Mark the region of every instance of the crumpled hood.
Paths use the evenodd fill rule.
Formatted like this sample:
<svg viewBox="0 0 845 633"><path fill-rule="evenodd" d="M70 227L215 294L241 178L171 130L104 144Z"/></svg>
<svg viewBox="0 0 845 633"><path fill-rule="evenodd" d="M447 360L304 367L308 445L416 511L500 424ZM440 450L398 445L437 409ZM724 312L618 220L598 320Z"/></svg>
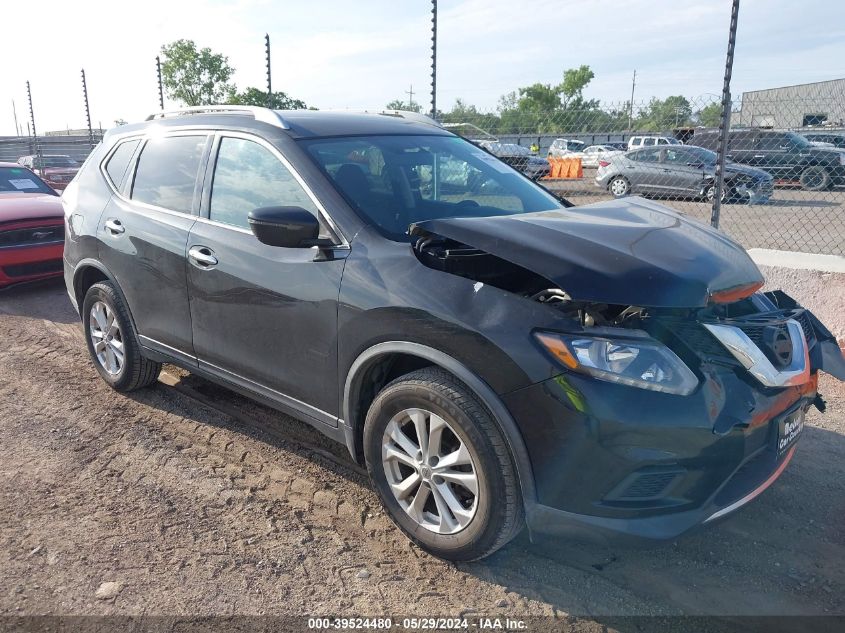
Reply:
<svg viewBox="0 0 845 633"><path fill-rule="evenodd" d="M743 248L716 230L685 218L667 207L635 197L564 209L534 213L472 218L453 218L418 222L411 226L411 235L431 233L480 249L547 278L569 294L574 300L646 307L693 308L706 306L712 293L763 283L762 274Z"/></svg>

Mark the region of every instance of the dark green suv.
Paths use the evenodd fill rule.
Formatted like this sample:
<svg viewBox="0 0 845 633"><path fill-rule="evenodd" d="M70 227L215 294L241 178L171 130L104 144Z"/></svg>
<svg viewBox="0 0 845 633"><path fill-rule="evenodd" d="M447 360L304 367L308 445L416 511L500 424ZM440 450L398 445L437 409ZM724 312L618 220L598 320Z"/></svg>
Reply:
<svg viewBox="0 0 845 633"><path fill-rule="evenodd" d="M815 146L802 136L793 132L758 129L738 129L729 131L728 158L735 162L763 169L772 175L775 180L784 183L799 183L803 189L810 191L825 190L837 185L845 184L845 153L835 149ZM689 144L717 151L719 136L718 130L704 130L696 132Z"/></svg>

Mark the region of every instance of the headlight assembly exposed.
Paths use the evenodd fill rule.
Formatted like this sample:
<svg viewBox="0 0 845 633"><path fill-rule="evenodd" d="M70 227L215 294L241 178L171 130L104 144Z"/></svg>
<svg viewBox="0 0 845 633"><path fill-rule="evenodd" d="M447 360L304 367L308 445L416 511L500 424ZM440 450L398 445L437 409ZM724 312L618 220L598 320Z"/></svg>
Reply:
<svg viewBox="0 0 845 633"><path fill-rule="evenodd" d="M592 337L580 335L565 335L546 332L536 332L535 337L542 346L566 367L591 375L602 380L671 394L688 395L694 391L698 383L696 376L678 356L662 343L652 339L635 339Z"/></svg>

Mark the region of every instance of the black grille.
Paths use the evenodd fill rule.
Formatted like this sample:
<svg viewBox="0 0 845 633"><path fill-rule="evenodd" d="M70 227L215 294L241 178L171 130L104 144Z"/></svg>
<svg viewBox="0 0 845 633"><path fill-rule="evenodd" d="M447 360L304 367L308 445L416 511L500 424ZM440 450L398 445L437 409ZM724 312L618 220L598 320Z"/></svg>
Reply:
<svg viewBox="0 0 845 633"><path fill-rule="evenodd" d="M9 278L22 277L63 271L63 264L61 259L54 259L40 262L14 265L10 265L3 267L3 271Z"/></svg>
<svg viewBox="0 0 845 633"><path fill-rule="evenodd" d="M727 349L705 328L699 323L695 321L672 321L664 323L668 329L690 349L702 355L718 357L728 359L733 359L733 357Z"/></svg>
<svg viewBox="0 0 845 633"><path fill-rule="evenodd" d="M787 320L794 319L802 326L808 345L812 345L815 340L814 331L804 309L797 309L780 312L776 314L748 317L744 319L728 320L726 324L738 327L761 349L765 351L763 344L763 331L766 326L785 326Z"/></svg>
<svg viewBox="0 0 845 633"><path fill-rule="evenodd" d="M0 232L0 248L12 247L29 246L62 241L64 240L64 225L56 225L52 226L18 229Z"/></svg>
<svg viewBox="0 0 845 633"><path fill-rule="evenodd" d="M795 319L802 327L808 346L812 346L815 341L814 331L805 310L797 309L740 318L714 322L739 327L762 351L766 351L763 342L763 332L765 327L783 325L790 319ZM682 342L692 350L701 355L726 359L733 359L732 355L700 322L685 320L666 320L662 323Z"/></svg>

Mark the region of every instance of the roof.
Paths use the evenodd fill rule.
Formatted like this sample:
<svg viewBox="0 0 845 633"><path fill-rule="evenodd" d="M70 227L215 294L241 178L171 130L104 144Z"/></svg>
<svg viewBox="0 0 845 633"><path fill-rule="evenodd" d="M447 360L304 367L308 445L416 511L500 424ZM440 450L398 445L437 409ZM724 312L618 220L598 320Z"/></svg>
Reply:
<svg viewBox="0 0 845 633"><path fill-rule="evenodd" d="M275 111L257 107L233 106L201 106L169 112L155 113L148 118L146 123L130 125L112 129L111 133L134 132L151 124L174 126L230 125L240 128L249 128L259 125L271 125L295 138L305 138L381 134L407 135L412 134L441 135L452 135L431 119L417 113L393 111L360 112L350 111L286 110Z"/></svg>
<svg viewBox="0 0 845 633"><path fill-rule="evenodd" d="M331 136L382 134L411 134L452 135L432 121L430 124L414 118L405 118L401 114L371 113L336 111L295 110L278 112L289 125L289 133L296 138L309 138Z"/></svg>
<svg viewBox="0 0 845 633"><path fill-rule="evenodd" d="M19 164L20 163L13 162L0 162L0 167L13 168L11 167L26 169Z"/></svg>
<svg viewBox="0 0 845 633"><path fill-rule="evenodd" d="M792 88L803 88L811 86L818 86L826 84L830 84L845 83L845 78L838 78L834 79L824 80L813 82L811 82L766 88L743 92L743 96L748 95Z"/></svg>

